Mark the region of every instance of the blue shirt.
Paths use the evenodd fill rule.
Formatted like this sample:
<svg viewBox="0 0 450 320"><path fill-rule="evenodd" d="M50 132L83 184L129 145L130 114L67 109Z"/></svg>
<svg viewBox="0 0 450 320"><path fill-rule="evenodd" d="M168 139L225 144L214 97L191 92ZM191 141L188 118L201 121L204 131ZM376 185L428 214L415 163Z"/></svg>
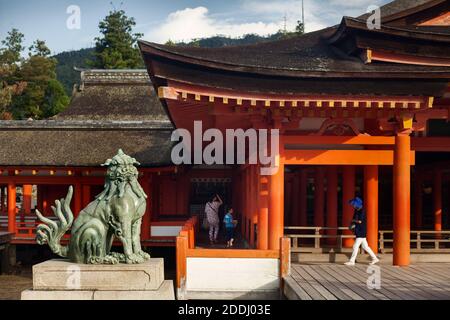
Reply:
<svg viewBox="0 0 450 320"><path fill-rule="evenodd" d="M228 213L225 216L223 221L224 221L226 229L227 228L234 228L233 219L232 215Z"/></svg>

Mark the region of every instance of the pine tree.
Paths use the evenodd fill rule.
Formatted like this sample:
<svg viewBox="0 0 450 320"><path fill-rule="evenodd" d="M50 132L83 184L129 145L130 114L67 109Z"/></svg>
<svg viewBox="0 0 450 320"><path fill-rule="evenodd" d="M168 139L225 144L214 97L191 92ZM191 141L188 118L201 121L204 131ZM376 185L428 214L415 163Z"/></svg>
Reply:
<svg viewBox="0 0 450 320"><path fill-rule="evenodd" d="M96 44L94 56L94 60L90 61L89 65L95 68L104 69L131 69L143 67L143 62L137 44L137 40L144 35L137 33L133 33L133 28L136 24L134 18L126 16L123 10L111 11L107 17L99 23L99 28L102 36L95 38Z"/></svg>
<svg viewBox="0 0 450 320"><path fill-rule="evenodd" d="M63 87L56 79L56 67L57 63L56 59L50 57L51 52L44 41L36 40L29 49L28 59L21 58L21 53L24 48L22 45L23 35L14 28L2 42L2 47L0 50L0 73L1 77L0 86L0 119L25 119L29 118L40 119L53 116L64 109L69 104L69 99L65 92Z"/></svg>
<svg viewBox="0 0 450 320"><path fill-rule="evenodd" d="M12 29L7 35L5 39L1 41L0 56L0 119L7 120L12 119L12 115L7 108L11 105L13 97L21 93L26 88L26 83L15 79L18 68L21 61L21 51L25 48L22 46L24 35L16 29Z"/></svg>

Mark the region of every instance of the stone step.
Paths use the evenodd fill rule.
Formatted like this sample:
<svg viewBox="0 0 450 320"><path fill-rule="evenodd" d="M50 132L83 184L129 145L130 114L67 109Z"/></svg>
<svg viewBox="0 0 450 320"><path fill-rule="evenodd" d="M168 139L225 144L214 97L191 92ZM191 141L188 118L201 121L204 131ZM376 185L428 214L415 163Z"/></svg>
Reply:
<svg viewBox="0 0 450 320"><path fill-rule="evenodd" d="M27 290L22 292L21 300L175 300L175 296L173 282L172 280L165 280L157 290L135 291L126 290L106 291L90 291L86 290L82 291L60 290Z"/></svg>

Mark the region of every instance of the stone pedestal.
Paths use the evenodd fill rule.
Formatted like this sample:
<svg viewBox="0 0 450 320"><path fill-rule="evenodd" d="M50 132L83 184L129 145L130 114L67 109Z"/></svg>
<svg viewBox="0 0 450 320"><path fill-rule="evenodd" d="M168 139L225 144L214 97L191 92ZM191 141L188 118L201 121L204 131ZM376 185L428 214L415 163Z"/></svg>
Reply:
<svg viewBox="0 0 450 320"><path fill-rule="evenodd" d="M163 259L151 259L145 263L137 265L120 264L116 265L88 265L71 263L66 260L52 260L33 266L33 289L22 292L22 300L171 300L175 299L172 281L165 281Z"/></svg>

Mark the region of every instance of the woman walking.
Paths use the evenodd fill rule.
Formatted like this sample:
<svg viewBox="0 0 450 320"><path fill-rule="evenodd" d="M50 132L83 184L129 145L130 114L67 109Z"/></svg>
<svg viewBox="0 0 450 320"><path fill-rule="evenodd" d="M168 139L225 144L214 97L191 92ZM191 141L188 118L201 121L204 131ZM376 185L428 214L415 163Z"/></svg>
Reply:
<svg viewBox="0 0 450 320"><path fill-rule="evenodd" d="M212 200L206 204L205 209L206 217L208 222L209 228L209 235L210 243L212 244L217 243L217 241L219 230L220 221L218 212L220 207L223 203L223 202L219 195L216 194Z"/></svg>

